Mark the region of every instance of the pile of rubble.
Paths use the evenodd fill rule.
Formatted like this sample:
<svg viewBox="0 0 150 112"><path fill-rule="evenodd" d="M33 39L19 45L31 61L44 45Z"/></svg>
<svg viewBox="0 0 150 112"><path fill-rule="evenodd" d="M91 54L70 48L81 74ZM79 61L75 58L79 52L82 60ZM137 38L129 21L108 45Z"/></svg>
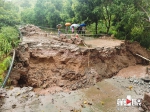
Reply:
<svg viewBox="0 0 150 112"><path fill-rule="evenodd" d="M145 110L143 111L149 112L150 110L150 93L145 93L144 95L144 99L142 100L141 107Z"/></svg>
<svg viewBox="0 0 150 112"><path fill-rule="evenodd" d="M130 44L128 43L122 44L113 48L95 48L89 49L77 46L78 45L58 41L54 40L50 40L52 41L42 43L38 42L30 43L23 44L18 47L17 51L16 62L12 72L10 76L11 80L12 83L16 85L22 85L36 87L49 88L47 87L59 86L63 88L64 89L68 89L75 90L81 88L87 87L94 84L102 79L111 77L118 73L118 71L124 68L129 66L136 65L136 63L142 63L142 59L137 57L133 54L131 46L133 46L133 51L138 53L146 57L148 57L147 51L144 49L135 44ZM137 47L136 50L134 47Z"/></svg>
<svg viewBox="0 0 150 112"><path fill-rule="evenodd" d="M132 78L134 77L127 79L123 79L122 81L119 81L124 84L126 84L124 82L126 81L124 80L129 80L127 82L129 83L127 84L133 85L128 87L128 88L132 87L131 90L132 90L137 94L135 95L141 96L141 95L145 97L141 99L140 104L139 106L143 108L141 109L145 110L143 111L146 112L144 111L149 112L150 110L150 81L148 82L144 80L142 79L144 78L139 79L141 78ZM124 87L126 87L125 85Z"/></svg>
<svg viewBox="0 0 150 112"><path fill-rule="evenodd" d="M55 37L52 39L57 40L63 42L70 43L70 44L83 45L85 44L83 39L81 39L78 35L70 37L72 38L70 39L66 37L68 36L64 35L60 35L60 37Z"/></svg>
<svg viewBox="0 0 150 112"><path fill-rule="evenodd" d="M3 105L5 96L6 96L6 90L1 88L0 89L0 107Z"/></svg>
<svg viewBox="0 0 150 112"><path fill-rule="evenodd" d="M65 89L69 89L74 90L92 85L101 80L105 78L111 77L117 74L120 69L143 62L143 60L135 55L137 53L142 55L148 58L150 54L143 48L137 43L126 42L112 48L108 47L103 48L105 47L90 48L78 46L79 45L85 45L84 41L76 35L72 36L69 40L65 35L60 35L60 37L56 37L50 40L45 42L41 41L36 42L22 43L17 49L16 63L15 64L12 72L10 76L11 82L15 85L21 85L46 88L55 86L59 86ZM41 36L43 33L39 27L32 25L27 25L21 29L22 34L26 36L32 36L36 35ZM47 34L45 33L47 37Z"/></svg>
<svg viewBox="0 0 150 112"><path fill-rule="evenodd" d="M26 106L32 105L36 103L39 104L40 102L38 97L39 96L35 94L32 90L34 88L30 87L24 87L22 88L14 88L10 90L0 89L0 96L1 96L1 92L3 92L4 96L3 94L3 99L6 99L4 100L3 101L1 97L0 98L0 111L2 112L10 110L17 108L19 112L23 110L18 107L24 107L24 110Z"/></svg>
<svg viewBox="0 0 150 112"><path fill-rule="evenodd" d="M23 36L28 36L26 37L35 36L42 36L47 37L48 35L48 33L42 31L39 27L29 24L25 26L20 28L19 30L20 30Z"/></svg>

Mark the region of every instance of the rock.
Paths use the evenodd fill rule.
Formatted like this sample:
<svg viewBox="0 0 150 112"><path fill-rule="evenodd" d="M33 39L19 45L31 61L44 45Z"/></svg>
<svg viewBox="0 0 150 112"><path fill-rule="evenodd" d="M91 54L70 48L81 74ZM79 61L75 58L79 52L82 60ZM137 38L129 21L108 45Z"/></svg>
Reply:
<svg viewBox="0 0 150 112"><path fill-rule="evenodd" d="M51 69L52 72L59 72L59 69L55 68L56 69Z"/></svg>
<svg viewBox="0 0 150 112"><path fill-rule="evenodd" d="M48 84L44 84L42 87L43 89L44 87L44 89L48 87Z"/></svg>
<svg viewBox="0 0 150 112"><path fill-rule="evenodd" d="M28 91L32 91L33 89L33 87L28 87Z"/></svg>
<svg viewBox="0 0 150 112"><path fill-rule="evenodd" d="M87 107L83 104L81 104L81 107L83 108Z"/></svg>
<svg viewBox="0 0 150 112"><path fill-rule="evenodd" d="M70 40L67 40L68 43L73 44L73 41L69 39Z"/></svg>
<svg viewBox="0 0 150 112"><path fill-rule="evenodd" d="M74 112L72 111L74 111L74 108L72 107L70 107L70 111Z"/></svg>
<svg viewBox="0 0 150 112"><path fill-rule="evenodd" d="M119 50L120 48L120 46L115 46L115 49Z"/></svg>
<svg viewBox="0 0 150 112"><path fill-rule="evenodd" d="M78 47L73 49L72 48L71 52L75 52L79 51L79 48Z"/></svg>
<svg viewBox="0 0 150 112"><path fill-rule="evenodd" d="M62 80L61 79L58 83L59 88L60 87L63 87L64 85L64 81Z"/></svg>
<svg viewBox="0 0 150 112"><path fill-rule="evenodd" d="M150 102L150 93L145 93L144 96L144 101L148 102L149 104Z"/></svg>
<svg viewBox="0 0 150 112"><path fill-rule="evenodd" d="M143 85L144 85L144 81L140 81L140 84Z"/></svg>
<svg viewBox="0 0 150 112"><path fill-rule="evenodd" d="M92 103L90 102L88 102L88 105L92 105Z"/></svg>
<svg viewBox="0 0 150 112"><path fill-rule="evenodd" d="M101 90L99 89L101 88L97 87L98 90Z"/></svg>
<svg viewBox="0 0 150 112"><path fill-rule="evenodd" d="M0 98L3 97L4 97L8 94L6 94L6 90L2 88L0 88Z"/></svg>
<svg viewBox="0 0 150 112"><path fill-rule="evenodd" d="M72 57L65 56L61 58L60 61L64 63L67 63L71 58Z"/></svg>
<svg viewBox="0 0 150 112"><path fill-rule="evenodd" d="M28 73L28 69L23 67L24 68L22 68L19 70L17 71L22 75L26 75Z"/></svg>
<svg viewBox="0 0 150 112"><path fill-rule="evenodd" d="M65 49L61 49L60 48L59 53L63 53L61 54L65 53Z"/></svg>
<svg viewBox="0 0 150 112"><path fill-rule="evenodd" d="M75 56L79 55L81 53L79 52L75 52Z"/></svg>
<svg viewBox="0 0 150 112"><path fill-rule="evenodd" d="M150 93L145 93L144 95L144 99L143 99L141 107L145 110L150 110Z"/></svg>
<svg viewBox="0 0 150 112"><path fill-rule="evenodd" d="M13 79L11 79L11 84L13 85L17 85L18 83L18 81Z"/></svg>
<svg viewBox="0 0 150 112"><path fill-rule="evenodd" d="M86 48L80 48L81 52L84 53L88 51Z"/></svg>
<svg viewBox="0 0 150 112"><path fill-rule="evenodd" d="M135 80L132 78L130 78L129 81L132 82Z"/></svg>
<svg viewBox="0 0 150 112"><path fill-rule="evenodd" d="M86 79L82 81L82 84L84 84L88 81Z"/></svg>
<svg viewBox="0 0 150 112"><path fill-rule="evenodd" d="M77 88L75 84L72 88L72 90L76 90Z"/></svg>
<svg viewBox="0 0 150 112"><path fill-rule="evenodd" d="M13 104L12 107L13 109L16 108L16 104Z"/></svg>
<svg viewBox="0 0 150 112"><path fill-rule="evenodd" d="M137 80L135 80L132 82L137 84L139 81Z"/></svg>
<svg viewBox="0 0 150 112"><path fill-rule="evenodd" d="M143 108L139 107L139 109L138 109L140 112L144 112Z"/></svg>

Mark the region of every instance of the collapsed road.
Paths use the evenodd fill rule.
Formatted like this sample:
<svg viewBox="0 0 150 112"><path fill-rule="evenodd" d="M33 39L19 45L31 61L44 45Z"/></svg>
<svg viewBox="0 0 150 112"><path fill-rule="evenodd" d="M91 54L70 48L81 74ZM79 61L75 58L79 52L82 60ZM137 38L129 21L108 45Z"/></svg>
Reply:
<svg viewBox="0 0 150 112"><path fill-rule="evenodd" d="M120 41L114 39L110 40L102 39L97 39L96 41L98 45L96 47L95 42L90 44L91 39L84 42L87 43L88 48L83 45L83 39L76 39L76 35L72 35L69 39L66 35L62 35L59 38L52 34L47 33L43 31L37 27L33 25L28 25L20 29L23 35L22 41L16 50L16 54L15 63L12 71L10 77L10 81L12 85L21 87L25 87L32 86L35 90L38 88L45 89L51 88L48 92L54 94L54 91L50 91L54 88L59 88L61 92L65 91L78 90L84 88L91 87L95 85L99 82L107 78L111 78L117 74L121 70L128 67L138 65L147 65L150 63L139 56L135 55L138 54L148 59L150 56L150 52L144 48L140 46L140 44L136 42ZM106 41L105 45L99 45L100 42L104 42ZM21 96L19 91L17 96ZM129 82L135 82L130 80L132 79L129 79ZM109 41L113 42L110 45ZM16 108L14 105L11 107ZM69 111L71 110L73 111L72 107ZM122 80L117 78L116 78L118 80ZM145 91L141 94L143 95ZM29 91L33 89L31 89L31 87Z"/></svg>
<svg viewBox="0 0 150 112"><path fill-rule="evenodd" d="M49 40L41 37L40 34L40 39L36 41L30 42L23 41L16 50L17 52L16 61L10 78L12 83L16 85L23 85L35 87L40 87L45 88L49 87L58 86L62 87L63 89L67 89L74 90L88 86L93 85L97 82L105 78L109 78L115 75L122 69L133 65L140 64L144 64L143 59L136 56L137 53L145 57L149 58L149 53L137 43L123 42L120 45L112 47L104 47L88 48L72 44L59 41L52 39L49 35ZM26 37L27 40L34 39L34 35L33 38L31 35ZM25 29L34 29L29 27ZM37 38L37 33L35 33Z"/></svg>

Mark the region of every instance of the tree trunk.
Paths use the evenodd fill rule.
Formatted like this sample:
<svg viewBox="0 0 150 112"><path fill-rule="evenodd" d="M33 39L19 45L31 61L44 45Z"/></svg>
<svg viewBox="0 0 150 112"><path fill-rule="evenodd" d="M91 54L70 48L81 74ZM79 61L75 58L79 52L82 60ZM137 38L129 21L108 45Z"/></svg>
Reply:
<svg viewBox="0 0 150 112"><path fill-rule="evenodd" d="M107 29L106 33L108 34L109 30L110 27L106 27Z"/></svg>
<svg viewBox="0 0 150 112"><path fill-rule="evenodd" d="M95 34L97 34L97 30L98 22L97 20L95 23Z"/></svg>
<svg viewBox="0 0 150 112"><path fill-rule="evenodd" d="M108 35L111 25L111 15L109 15L108 24L106 27L107 28L107 32L106 32Z"/></svg>

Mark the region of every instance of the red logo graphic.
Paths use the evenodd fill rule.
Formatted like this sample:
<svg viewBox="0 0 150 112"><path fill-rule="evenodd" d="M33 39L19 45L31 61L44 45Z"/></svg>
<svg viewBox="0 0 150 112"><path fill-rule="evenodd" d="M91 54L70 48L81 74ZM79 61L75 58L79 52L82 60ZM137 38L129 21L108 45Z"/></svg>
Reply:
<svg viewBox="0 0 150 112"><path fill-rule="evenodd" d="M126 100L126 104L132 103L131 102L131 100L127 99Z"/></svg>

